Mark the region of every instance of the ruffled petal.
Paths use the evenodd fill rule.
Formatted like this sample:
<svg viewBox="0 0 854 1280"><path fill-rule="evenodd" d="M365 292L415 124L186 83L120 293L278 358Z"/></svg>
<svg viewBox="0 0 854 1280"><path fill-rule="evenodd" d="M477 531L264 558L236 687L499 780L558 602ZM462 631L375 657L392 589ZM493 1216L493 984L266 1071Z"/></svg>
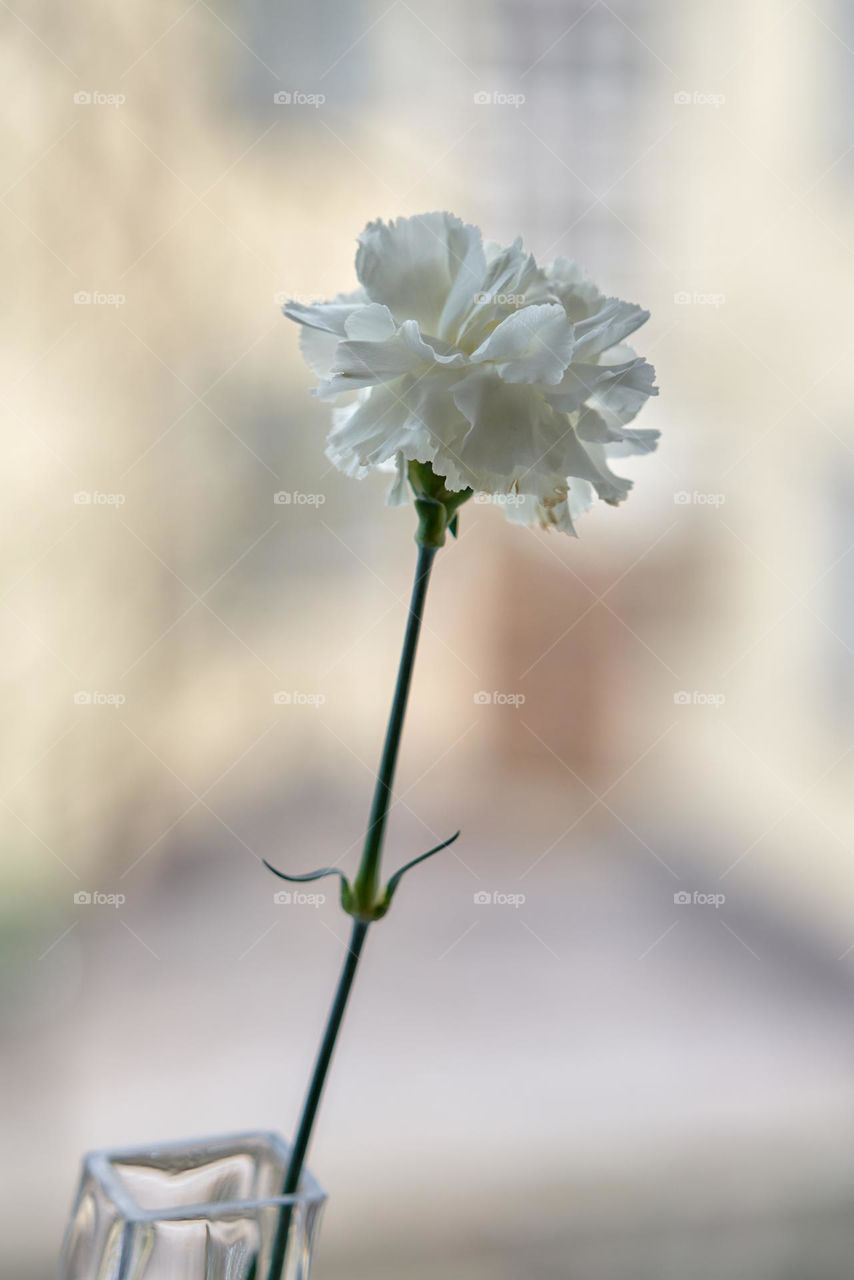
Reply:
<svg viewBox="0 0 854 1280"><path fill-rule="evenodd" d="M604 501L612 505L617 505L627 497L633 486L633 481L612 472L608 464L608 452L605 446L589 442L584 447L587 460L594 473L579 478L588 479L599 497Z"/></svg>
<svg viewBox="0 0 854 1280"><path fill-rule="evenodd" d="M346 322L353 313L368 304L370 300L364 290L360 288L348 294L341 294L331 301L304 304L291 300L286 302L282 309L285 316L304 326L344 336Z"/></svg>
<svg viewBox="0 0 854 1280"><path fill-rule="evenodd" d="M530 495L511 495L502 504L508 521L517 525L538 526L546 530L556 529L576 538L575 520L593 506L595 495L592 485L585 480L571 479L564 497L544 502Z"/></svg>
<svg viewBox="0 0 854 1280"><path fill-rule="evenodd" d="M607 446L607 456L616 458L637 455L645 455L655 451L661 432L655 429L624 429L621 434L622 438L614 441Z"/></svg>
<svg viewBox="0 0 854 1280"><path fill-rule="evenodd" d="M306 363L315 375L322 379L328 378L331 374L340 337L336 334L322 329L306 326L301 329L299 337L301 352Z"/></svg>
<svg viewBox="0 0 854 1280"><path fill-rule="evenodd" d="M660 432L654 429L629 429L608 421L592 407L586 405L581 412L576 427L578 436L582 441L606 444L609 457L615 457L649 453L655 450Z"/></svg>
<svg viewBox="0 0 854 1280"><path fill-rule="evenodd" d="M590 316L576 324L576 357L583 360L589 360L622 341L649 319L649 312L639 307L616 298L609 298L604 300L600 309Z"/></svg>
<svg viewBox="0 0 854 1280"><path fill-rule="evenodd" d="M546 383L552 385L559 383L571 359L574 341L573 329L561 304L554 303L528 306L516 311L500 323L470 357L472 364L489 362L494 365L501 377L508 382Z"/></svg>
<svg viewBox="0 0 854 1280"><path fill-rule="evenodd" d="M391 381L413 372L426 373L432 363L447 367L463 367L466 358L461 353L441 349L447 345L435 340L429 343L423 339L415 322L410 320L405 322L391 337L381 341L345 340L338 343L331 377L317 389L317 394L324 398L333 397L345 391ZM361 323L361 317L352 317L348 324ZM384 306L379 311L389 314Z"/></svg>
<svg viewBox="0 0 854 1280"><path fill-rule="evenodd" d="M634 419L649 397L658 395L658 388L654 385L655 375L654 367L641 358L636 357L619 365L602 365L601 368L615 374L612 378L599 382L589 403L605 420L609 425L616 427L626 424ZM635 354L627 348L613 348L608 356L614 352Z"/></svg>
<svg viewBox="0 0 854 1280"><path fill-rule="evenodd" d="M407 462L402 453L398 452L392 461L382 464L380 469L384 471L391 471L394 477L393 481L386 495L386 506L396 507L408 504L410 496L408 482Z"/></svg>
<svg viewBox="0 0 854 1280"><path fill-rule="evenodd" d="M544 392L553 406L562 412L571 413L581 408L600 388L613 382L623 373L632 367L633 361L624 366L608 366L574 362L566 371L558 385L544 387Z"/></svg>
<svg viewBox="0 0 854 1280"><path fill-rule="evenodd" d="M335 431L330 435L328 456L339 465L339 459L345 460L347 469L376 467L398 453L408 461L434 462L437 473L448 474L443 468L449 464L458 475L460 465L456 451L469 425L456 407L446 384L449 374L443 379L437 376L429 378L405 377L396 382L372 388L355 408L337 418ZM456 489L468 487L470 478L457 482L451 481L448 487Z"/></svg>
<svg viewBox="0 0 854 1280"><path fill-rule="evenodd" d="M535 389L524 385L506 384L489 368L471 374L452 388L453 399L471 426L458 451L458 458L473 478L467 481L473 488L491 493L526 493L536 495L541 502L550 503L563 497L568 477L588 481L604 501L615 504L627 496L632 483L610 471L603 445L580 441L569 415L557 413ZM440 451L438 460L445 463Z"/></svg>
<svg viewBox="0 0 854 1280"><path fill-rule="evenodd" d="M590 465L568 417L556 412L539 392L525 384L506 384L493 369L487 367L472 373L452 388L452 398L470 426L458 450L459 459L473 478L467 482L480 491L499 493L519 492L549 498L562 488L568 474L586 475L590 480L599 479L598 471Z"/></svg>
<svg viewBox="0 0 854 1280"><path fill-rule="evenodd" d="M595 499L595 493L592 485L584 479L573 478L568 486L568 497L567 501L569 516L573 521L593 507Z"/></svg>
<svg viewBox="0 0 854 1280"><path fill-rule="evenodd" d="M505 319L520 309L534 304L555 301L543 271L539 268L533 256L524 252L520 238L510 246L492 253L492 245L486 272L467 315L463 318L456 340L468 350L473 350Z"/></svg>
<svg viewBox="0 0 854 1280"><path fill-rule="evenodd" d="M657 393L651 383L657 372L643 360L637 357L620 365L589 365L582 361L577 361L569 367L556 387L543 387L544 392L554 406L564 413L573 413L589 401L604 417L608 417L608 403L616 406L624 401L626 391L634 396L643 390L640 404L646 398Z"/></svg>
<svg viewBox="0 0 854 1280"><path fill-rule="evenodd" d="M557 258L545 268L544 273L553 294L564 306L571 320L577 323L596 313L604 300L600 291L576 262L565 258Z"/></svg>
<svg viewBox="0 0 854 1280"><path fill-rule="evenodd" d="M380 221L370 222L360 236L356 260L357 275L372 301L385 304L399 322L414 319L425 333L447 336L443 328L478 287L484 268L480 231L446 212L434 212L395 220L387 224Z"/></svg>
<svg viewBox="0 0 854 1280"><path fill-rule="evenodd" d="M546 505L534 497L526 496L521 503L507 503L504 508L506 517L510 523L547 529L555 528L574 537L578 537L567 500L562 498Z"/></svg>
<svg viewBox="0 0 854 1280"><path fill-rule="evenodd" d="M406 438L406 426L409 415L406 405L394 390L386 386L375 386L349 410L335 415L335 426L328 439L326 452L331 461L348 475L365 475L372 468L393 458Z"/></svg>
<svg viewBox="0 0 854 1280"><path fill-rule="evenodd" d="M371 303L355 310L346 318L344 326L346 337L351 340L358 340L380 342L393 336L397 327L389 309L385 305Z"/></svg>

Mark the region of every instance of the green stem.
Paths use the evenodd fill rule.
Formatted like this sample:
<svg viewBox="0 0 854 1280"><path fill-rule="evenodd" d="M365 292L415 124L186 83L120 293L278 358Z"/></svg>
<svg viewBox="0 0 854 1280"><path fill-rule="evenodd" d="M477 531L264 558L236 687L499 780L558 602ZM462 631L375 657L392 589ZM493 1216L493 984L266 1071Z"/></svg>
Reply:
<svg viewBox="0 0 854 1280"><path fill-rule="evenodd" d="M392 797L392 788L419 637L424 606L431 571L437 547L420 545L405 634L398 672L361 862L353 886L354 914L358 916L361 911L368 920L379 896L381 859L385 828Z"/></svg>
<svg viewBox="0 0 854 1280"><path fill-rule="evenodd" d="M437 547L420 545L399 667L360 866L353 884L354 917L351 938L316 1060L294 1140L282 1192L284 1196L295 1195L298 1189L319 1105L364 944L380 894L381 855L407 703L411 684L427 589ZM281 1280L285 1260L292 1209L286 1206L280 1213L268 1276L270 1280Z"/></svg>
<svg viewBox="0 0 854 1280"><path fill-rule="evenodd" d="M283 1195L292 1195L297 1192L313 1127L335 1046L369 926L367 922L354 919L350 942L318 1054L293 1146L283 1189Z"/></svg>

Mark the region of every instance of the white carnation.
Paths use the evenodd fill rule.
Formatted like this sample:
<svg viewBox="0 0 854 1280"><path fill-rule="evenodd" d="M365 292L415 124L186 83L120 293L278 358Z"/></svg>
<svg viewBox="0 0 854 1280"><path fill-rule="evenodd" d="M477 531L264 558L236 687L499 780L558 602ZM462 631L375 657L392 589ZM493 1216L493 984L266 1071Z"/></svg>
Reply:
<svg viewBox="0 0 854 1280"><path fill-rule="evenodd" d="M405 495L406 462L429 463L449 490L517 496L505 507L510 518L574 532L573 519L597 497L614 505L627 496L632 483L609 469L610 458L653 451L659 432L627 428L649 396L656 394L653 368L624 342L649 316L641 307L602 295L571 261L560 259L541 269L518 240L506 248L483 243L480 231L448 213L436 212L368 225L360 236L355 266L361 288L326 303L286 303L284 313L302 325L302 348L306 361L321 380L316 393L337 403L327 455L345 473L359 477L376 468L396 467L399 479L391 494L397 502Z"/></svg>

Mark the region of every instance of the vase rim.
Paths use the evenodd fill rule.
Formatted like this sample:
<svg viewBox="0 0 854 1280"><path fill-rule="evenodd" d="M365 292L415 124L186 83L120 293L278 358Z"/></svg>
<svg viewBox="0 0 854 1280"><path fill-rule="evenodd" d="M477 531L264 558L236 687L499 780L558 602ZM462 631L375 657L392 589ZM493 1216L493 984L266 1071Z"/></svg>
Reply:
<svg viewBox="0 0 854 1280"><path fill-rule="evenodd" d="M139 1222L178 1221L186 1218L231 1216L238 1212L274 1207L305 1205L321 1206L327 1198L326 1193L308 1169L303 1170L299 1192L288 1195L262 1196L149 1209L138 1204L114 1166L118 1163L146 1158L153 1161L160 1155L172 1152L192 1153L197 1149L200 1153L212 1148L236 1146L241 1140L260 1140L272 1146L286 1163L291 1148L280 1134L271 1130L246 1130L197 1138L93 1150L85 1154L84 1164L99 1181L109 1187L111 1195L127 1219Z"/></svg>

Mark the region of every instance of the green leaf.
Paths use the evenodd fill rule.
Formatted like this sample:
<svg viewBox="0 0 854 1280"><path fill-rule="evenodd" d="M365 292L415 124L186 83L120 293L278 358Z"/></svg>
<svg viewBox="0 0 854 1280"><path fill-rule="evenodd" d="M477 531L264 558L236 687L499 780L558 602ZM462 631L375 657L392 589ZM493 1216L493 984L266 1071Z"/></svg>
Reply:
<svg viewBox="0 0 854 1280"><path fill-rule="evenodd" d="M379 919L387 913L395 893L404 875L415 866L423 862L452 844L459 838L461 832L457 831L456 833L433 848L415 858L400 868L390 877L382 898L377 906L378 913L374 919Z"/></svg>
<svg viewBox="0 0 854 1280"><path fill-rule="evenodd" d="M294 883L305 883L310 882L331 876L338 876L341 882L340 895L341 906L345 912L352 915L352 888L347 878L340 869L332 867L320 869L309 873L297 874L284 873L271 865L266 859L262 859L265 866L276 876L286 881Z"/></svg>

